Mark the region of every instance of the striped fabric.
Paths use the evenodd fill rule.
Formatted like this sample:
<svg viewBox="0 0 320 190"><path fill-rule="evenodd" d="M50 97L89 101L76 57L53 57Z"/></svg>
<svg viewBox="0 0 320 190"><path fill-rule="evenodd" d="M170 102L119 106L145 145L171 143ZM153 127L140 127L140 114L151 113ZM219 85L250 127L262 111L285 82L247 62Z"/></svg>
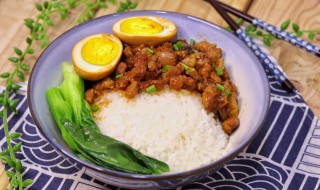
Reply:
<svg viewBox="0 0 320 190"><path fill-rule="evenodd" d="M248 147L238 156L232 161L211 176L187 186L181 187L176 189L265 189L269 190L292 189L302 189L311 190L319 188L320 180L320 122L314 115L299 93L299 92L288 94L274 78L269 76L271 92L271 106L265 123L260 133ZM99 182L92 177L86 174L83 167L63 158L42 136L32 120L28 107L25 93L26 89L26 84L20 93L16 95L12 94L10 98L19 98L19 115L9 113L9 126L11 132L17 131L24 134L16 143L22 140L23 144L22 151L17 154L17 157L23 161L23 164L26 168L23 174L24 178L32 178L36 182L28 189L37 190L45 189L52 190L60 189L64 190L75 189L119 189L119 188ZM2 149L7 147L4 136L3 125L0 125L0 145ZM276 61L269 55L271 60Z"/></svg>

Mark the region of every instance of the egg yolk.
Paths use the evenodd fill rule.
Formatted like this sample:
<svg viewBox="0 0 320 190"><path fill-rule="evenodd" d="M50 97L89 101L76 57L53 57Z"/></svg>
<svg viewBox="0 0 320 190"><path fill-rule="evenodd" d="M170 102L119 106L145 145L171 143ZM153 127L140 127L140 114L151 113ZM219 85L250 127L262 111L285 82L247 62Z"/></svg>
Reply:
<svg viewBox="0 0 320 190"><path fill-rule="evenodd" d="M87 62L96 65L106 65L112 62L116 57L119 51L119 45L115 42L109 39L101 37L96 37L88 40L83 46L81 52L83 59Z"/></svg>
<svg viewBox="0 0 320 190"><path fill-rule="evenodd" d="M120 25L120 28L121 32L129 34L147 35L159 33L163 31L163 26L157 22L151 19L143 18L132 18L124 20Z"/></svg>

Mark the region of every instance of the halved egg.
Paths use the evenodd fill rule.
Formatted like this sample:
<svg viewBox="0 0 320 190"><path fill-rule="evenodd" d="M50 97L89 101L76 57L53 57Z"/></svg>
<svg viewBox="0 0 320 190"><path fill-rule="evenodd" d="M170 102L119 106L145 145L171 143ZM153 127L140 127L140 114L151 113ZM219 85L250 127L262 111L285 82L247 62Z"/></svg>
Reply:
<svg viewBox="0 0 320 190"><path fill-rule="evenodd" d="M177 28L175 24L171 21L167 19L155 16L138 16L136 17L131 17L119 20L113 26L113 31L115 35L119 38L125 43L129 45L136 45L145 44L149 46L155 46L159 45L164 42L172 40L175 36L177 32Z"/></svg>
<svg viewBox="0 0 320 190"><path fill-rule="evenodd" d="M77 43L74 47L72 51L72 58L74 67L76 72L83 78L91 81L95 81L104 78L112 73L120 60L122 54L123 48L122 42L118 38L113 35L109 34L94 34L96 35L91 35L84 38Z"/></svg>

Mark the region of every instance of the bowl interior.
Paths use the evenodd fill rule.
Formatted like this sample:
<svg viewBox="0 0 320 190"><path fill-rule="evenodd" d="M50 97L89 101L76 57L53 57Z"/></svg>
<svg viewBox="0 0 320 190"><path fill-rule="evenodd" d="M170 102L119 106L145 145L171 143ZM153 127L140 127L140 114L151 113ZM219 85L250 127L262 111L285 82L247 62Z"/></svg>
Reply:
<svg viewBox="0 0 320 190"><path fill-rule="evenodd" d="M230 150L224 157L212 164L220 163L231 155L234 155L246 145L258 131L265 117L269 103L269 89L267 77L257 58L239 39L220 27L206 21L190 16L177 13L173 13L160 11L136 11L119 14L115 14L101 17L75 27L66 32L56 39L43 53L37 61L33 69L29 82L28 94L30 110L36 123L46 137L57 149L80 162L86 165L91 165L73 156L68 146L64 141L52 117L45 97L45 93L48 88L59 86L62 81L61 63L65 61L71 61L71 52L74 45L82 38L92 34L103 33L112 33L112 25L119 19L131 16L142 15L153 15L163 17L173 21L178 26L178 33L176 38L189 40L192 39L199 41L204 39L212 43L216 43L218 47L222 48L226 67L230 74L232 80L237 87L239 92L240 116L240 128L230 136L229 146Z"/></svg>

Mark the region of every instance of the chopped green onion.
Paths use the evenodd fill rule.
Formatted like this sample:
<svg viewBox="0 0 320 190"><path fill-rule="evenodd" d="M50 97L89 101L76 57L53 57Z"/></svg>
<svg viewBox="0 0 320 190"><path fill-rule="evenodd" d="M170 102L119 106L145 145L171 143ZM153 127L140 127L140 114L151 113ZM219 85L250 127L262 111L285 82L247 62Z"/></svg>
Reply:
<svg viewBox="0 0 320 190"><path fill-rule="evenodd" d="M176 44L178 45L179 49L182 49L183 47L183 45L181 41L178 41Z"/></svg>
<svg viewBox="0 0 320 190"><path fill-rule="evenodd" d="M182 63L180 63L184 68L186 71L189 71L191 68L188 66Z"/></svg>
<svg viewBox="0 0 320 190"><path fill-rule="evenodd" d="M196 53L199 51L192 49L190 52L191 54Z"/></svg>
<svg viewBox="0 0 320 190"><path fill-rule="evenodd" d="M179 50L179 48L177 44L174 44L173 47L174 50L177 51Z"/></svg>
<svg viewBox="0 0 320 190"><path fill-rule="evenodd" d="M124 76L123 72L122 74L115 75L117 76L114 78L118 79Z"/></svg>
<svg viewBox="0 0 320 190"><path fill-rule="evenodd" d="M167 66L164 66L162 70L165 74L166 71L167 73L169 69L173 67L174 66L169 65L165 65Z"/></svg>
<svg viewBox="0 0 320 190"><path fill-rule="evenodd" d="M221 68L219 67L218 67L215 69L217 74L219 75L223 75L223 72Z"/></svg>
<svg viewBox="0 0 320 190"><path fill-rule="evenodd" d="M146 87L146 92L150 94L155 92L157 90L155 85L154 84L152 85L147 88Z"/></svg>
<svg viewBox="0 0 320 190"><path fill-rule="evenodd" d="M196 43L194 39L191 39L190 41L190 45L192 45L192 46L196 44L194 43Z"/></svg>
<svg viewBox="0 0 320 190"><path fill-rule="evenodd" d="M224 93L227 95L225 96L229 97L231 94L232 93L228 91Z"/></svg>
<svg viewBox="0 0 320 190"><path fill-rule="evenodd" d="M155 51L151 49L148 47L147 46L146 51L152 54L153 56L155 53Z"/></svg>
<svg viewBox="0 0 320 190"><path fill-rule="evenodd" d="M173 45L173 49L176 51L180 50L184 47L183 46L181 41L179 41Z"/></svg>
<svg viewBox="0 0 320 190"><path fill-rule="evenodd" d="M93 106L90 106L92 112L95 112L99 110L99 106L95 105L91 105Z"/></svg>
<svg viewBox="0 0 320 190"><path fill-rule="evenodd" d="M226 91L225 90L225 87L224 86L220 84L216 84L216 88L222 92Z"/></svg>

